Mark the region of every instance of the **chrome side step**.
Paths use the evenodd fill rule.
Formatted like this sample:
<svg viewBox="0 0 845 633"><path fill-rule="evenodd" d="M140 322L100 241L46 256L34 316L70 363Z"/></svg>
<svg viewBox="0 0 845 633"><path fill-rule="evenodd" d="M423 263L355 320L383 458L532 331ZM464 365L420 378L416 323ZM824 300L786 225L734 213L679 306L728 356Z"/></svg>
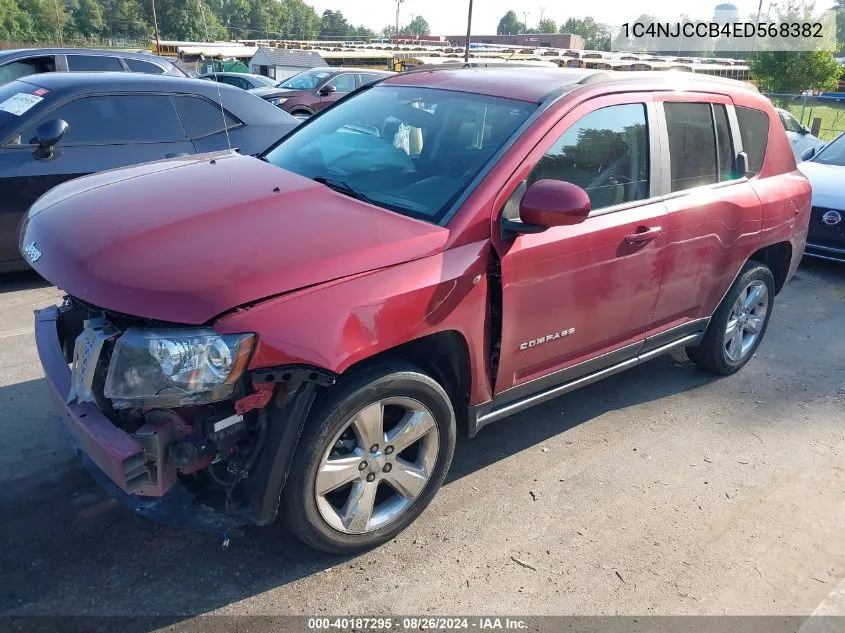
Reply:
<svg viewBox="0 0 845 633"><path fill-rule="evenodd" d="M693 346L699 343L704 335L704 330L683 337L677 340L641 354L635 357L574 380L569 381L503 405L497 408L492 401L493 408L483 412L481 406L471 407L469 425L470 423L469 436L474 437L477 432L486 425L590 384L658 357L680 347Z"/></svg>

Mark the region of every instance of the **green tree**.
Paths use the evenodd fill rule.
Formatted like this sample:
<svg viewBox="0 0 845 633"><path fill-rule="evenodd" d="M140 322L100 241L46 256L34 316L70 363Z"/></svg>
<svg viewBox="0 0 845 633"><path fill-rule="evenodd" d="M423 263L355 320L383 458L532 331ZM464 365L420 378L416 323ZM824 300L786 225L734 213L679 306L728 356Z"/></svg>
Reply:
<svg viewBox="0 0 845 633"><path fill-rule="evenodd" d="M25 14L29 16L32 23L32 34L36 43L45 42L58 42L64 38L68 21L68 16L64 2L54 2L50 0L18 0L19 7Z"/></svg>
<svg viewBox="0 0 845 633"><path fill-rule="evenodd" d="M151 24L147 20L145 11L141 4L140 0L113 0L107 10L106 21L110 37L141 38L147 37L153 30Z"/></svg>
<svg viewBox="0 0 845 633"><path fill-rule="evenodd" d="M341 11L333 11L328 9L324 11L320 20L319 32L318 39L341 39L349 36L351 28Z"/></svg>
<svg viewBox="0 0 845 633"><path fill-rule="evenodd" d="M749 69L752 77L763 92L798 93L811 89L822 91L832 91L836 89L838 80L842 73L842 68L831 51L758 51L749 60Z"/></svg>
<svg viewBox="0 0 845 633"><path fill-rule="evenodd" d="M311 5L307 4L302 0L282 0L283 17L280 23L280 31L283 37L299 39L312 39L316 38L319 32L320 24L320 19Z"/></svg>
<svg viewBox="0 0 845 633"><path fill-rule="evenodd" d="M103 6L96 0L78 0L78 3L73 6L71 15L75 36L87 39L99 39L104 35L105 27L105 22L103 14Z"/></svg>
<svg viewBox="0 0 845 633"><path fill-rule="evenodd" d="M371 29L363 25L361 25L353 29L353 33L350 33L357 39L372 39L376 37L376 33Z"/></svg>
<svg viewBox="0 0 845 633"><path fill-rule="evenodd" d="M0 39L20 42L24 42L32 40L36 38L35 29L32 17L23 11L16 0L0 0Z"/></svg>
<svg viewBox="0 0 845 633"><path fill-rule="evenodd" d="M426 36L430 35L430 27L427 21L421 16L416 16L403 31L418 36Z"/></svg>
<svg viewBox="0 0 845 633"><path fill-rule="evenodd" d="M217 16L222 25L226 28L229 36L233 39L245 39L256 36L251 33L250 25L251 7L249 0L218 0L210 2L210 6ZM272 25L275 29L275 20Z"/></svg>
<svg viewBox="0 0 845 633"><path fill-rule="evenodd" d="M540 21L537 28L539 33L557 33L557 24L553 19L545 18Z"/></svg>
<svg viewBox="0 0 845 633"><path fill-rule="evenodd" d="M166 4L162 4L160 11L157 7L160 30L163 38L190 41L210 41L225 39L229 36L217 17L203 0L171 0Z"/></svg>
<svg viewBox="0 0 845 633"><path fill-rule="evenodd" d="M569 33L581 36L585 40L585 49L596 50L611 50L611 29L608 25L596 22L594 18L589 16L585 18L570 18L560 26L560 33Z"/></svg>
<svg viewBox="0 0 845 633"><path fill-rule="evenodd" d="M518 20L515 12L511 10L504 15L499 22L497 29L497 34L502 35L517 35L523 33L525 28L524 24Z"/></svg>
<svg viewBox="0 0 845 633"><path fill-rule="evenodd" d="M249 0L248 5L248 30L250 38L272 38L278 27L278 12L279 8L278 3L273 0Z"/></svg>

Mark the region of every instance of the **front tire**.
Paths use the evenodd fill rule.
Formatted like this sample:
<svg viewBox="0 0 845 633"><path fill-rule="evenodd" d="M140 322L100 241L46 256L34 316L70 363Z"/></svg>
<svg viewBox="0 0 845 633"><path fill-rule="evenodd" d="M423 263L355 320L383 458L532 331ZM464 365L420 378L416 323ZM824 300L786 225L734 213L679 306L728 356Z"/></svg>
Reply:
<svg viewBox="0 0 845 633"><path fill-rule="evenodd" d="M763 339L771 316L775 291L774 279L769 267L754 261L749 261L745 265L714 314L700 344L686 349L687 357L700 368L721 375L729 375L741 369L752 357Z"/></svg>
<svg viewBox="0 0 845 633"><path fill-rule="evenodd" d="M391 363L362 371L340 380L315 406L304 427L285 488L283 498L288 526L298 538L310 546L328 552L345 554L370 549L395 537L421 514L442 484L451 462L455 444L455 416L449 397L438 383L415 367L405 363Z"/></svg>

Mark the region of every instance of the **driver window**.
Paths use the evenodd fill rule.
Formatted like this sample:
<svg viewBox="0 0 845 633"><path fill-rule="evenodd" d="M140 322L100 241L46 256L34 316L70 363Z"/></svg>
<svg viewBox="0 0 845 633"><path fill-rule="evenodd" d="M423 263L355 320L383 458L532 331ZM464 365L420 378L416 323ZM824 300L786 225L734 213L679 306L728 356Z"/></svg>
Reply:
<svg viewBox="0 0 845 633"><path fill-rule="evenodd" d="M649 197L649 151L645 104L625 104L606 107L587 114L570 127L553 145L529 174L528 185L542 179L553 179L566 181L582 187L588 194L594 210Z"/></svg>
<svg viewBox="0 0 845 633"><path fill-rule="evenodd" d="M328 82L328 84L334 86L339 93L352 92L355 88L355 78L354 74L349 73L345 74L339 75Z"/></svg>

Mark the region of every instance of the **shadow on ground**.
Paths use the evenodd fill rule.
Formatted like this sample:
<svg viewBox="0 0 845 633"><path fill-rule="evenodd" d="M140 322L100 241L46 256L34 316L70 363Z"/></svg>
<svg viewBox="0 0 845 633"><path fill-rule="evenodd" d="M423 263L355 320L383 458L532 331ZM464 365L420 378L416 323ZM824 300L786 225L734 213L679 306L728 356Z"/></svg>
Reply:
<svg viewBox="0 0 845 633"><path fill-rule="evenodd" d="M244 538L234 539L227 550L222 550L220 537L159 525L134 515L106 496L83 469L69 448L29 476L18 478L8 470L0 494L0 532L4 545L0 558L3 580L0 590L0 614L176 614L158 626L212 610L352 560L318 553L300 544L280 526L247 529ZM460 439L446 485L605 413L695 388L713 379L674 357L663 357L633 371L619 375L484 429L475 440ZM0 402L10 397L4 391L14 388L17 397L45 398L46 386L42 379L0 389ZM0 463L16 462L13 445L0 448Z"/></svg>

